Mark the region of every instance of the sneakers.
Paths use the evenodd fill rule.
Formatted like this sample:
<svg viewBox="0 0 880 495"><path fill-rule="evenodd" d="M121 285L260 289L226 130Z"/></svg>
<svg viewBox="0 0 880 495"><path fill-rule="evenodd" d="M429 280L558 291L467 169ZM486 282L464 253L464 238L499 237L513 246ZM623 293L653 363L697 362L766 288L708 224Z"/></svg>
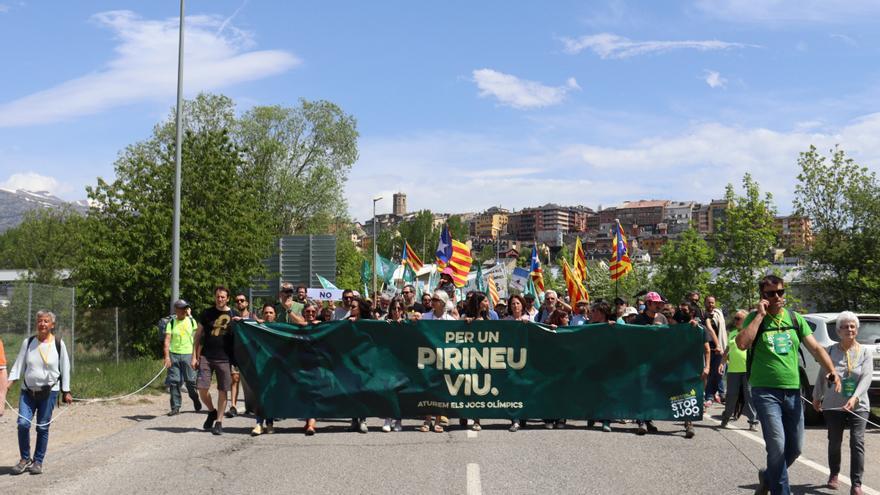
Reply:
<svg viewBox="0 0 880 495"><path fill-rule="evenodd" d="M217 418L217 410L207 412L207 417L203 425L203 430L211 430L213 425Z"/></svg>
<svg viewBox="0 0 880 495"><path fill-rule="evenodd" d="M222 423L218 421L216 422L215 422L212 429L211 428L211 433L214 435L222 435Z"/></svg>
<svg viewBox="0 0 880 495"><path fill-rule="evenodd" d="M258 436L262 434L263 430L262 425L258 424L252 429L251 434L251 436Z"/></svg>
<svg viewBox="0 0 880 495"><path fill-rule="evenodd" d="M685 438L690 439L694 437L695 433L693 425L691 422L686 422L685 425Z"/></svg>
<svg viewBox="0 0 880 495"><path fill-rule="evenodd" d="M749 423L749 427L748 430L751 431L756 431L757 429L757 422L751 422L753 423Z"/></svg>
<svg viewBox="0 0 880 495"><path fill-rule="evenodd" d="M175 408L173 409L171 409L167 414L167 416L175 416L179 414L179 409Z"/></svg>
<svg viewBox="0 0 880 495"><path fill-rule="evenodd" d="M558 429L562 429L566 428L566 421L565 419L555 420L555 428Z"/></svg>
<svg viewBox="0 0 880 495"><path fill-rule="evenodd" d="M275 433L274 432L274 423L269 421L267 421L264 429L264 433L269 434Z"/></svg>
<svg viewBox="0 0 880 495"><path fill-rule="evenodd" d="M358 423L358 432L365 434L368 433L368 428L365 420L359 420Z"/></svg>
<svg viewBox="0 0 880 495"><path fill-rule="evenodd" d="M393 421L393 423L392 428L394 432L401 432L403 429L402 424L402 420L398 419Z"/></svg>
<svg viewBox="0 0 880 495"><path fill-rule="evenodd" d="M33 461L29 459L21 459L16 465L11 468L11 474L15 475L19 475L27 471L29 467L33 464Z"/></svg>
<svg viewBox="0 0 880 495"><path fill-rule="evenodd" d="M827 484L828 489L837 490L839 487L838 475L834 474L829 477Z"/></svg>
<svg viewBox="0 0 880 495"><path fill-rule="evenodd" d="M368 429L365 420L360 418L353 418L350 425L349 430L351 432L368 433Z"/></svg>
<svg viewBox="0 0 880 495"><path fill-rule="evenodd" d="M545 429L554 429L555 425L555 422L551 420L547 420L549 421L545 421Z"/></svg>
<svg viewBox="0 0 880 495"><path fill-rule="evenodd" d="M392 431L392 421L390 418L386 418L383 425L381 429L382 431L387 433Z"/></svg>
<svg viewBox="0 0 880 495"><path fill-rule="evenodd" d="M659 431L658 429L651 420L649 420L645 422L645 424L647 428L647 432L652 433L656 433Z"/></svg>
<svg viewBox="0 0 880 495"><path fill-rule="evenodd" d="M516 420L513 420L509 428L510 433L511 432L517 432L520 428L520 422Z"/></svg>
<svg viewBox="0 0 880 495"><path fill-rule="evenodd" d="M769 488L766 483L765 478L765 469L759 469L758 474L758 487L756 488L755 495L769 495Z"/></svg>
<svg viewBox="0 0 880 495"><path fill-rule="evenodd" d="M636 434L640 436L646 435L647 434L647 430L644 424L645 423L639 423L637 429Z"/></svg>
<svg viewBox="0 0 880 495"><path fill-rule="evenodd" d="M602 427L602 431L608 433L608 432L612 432L612 429L609 422L603 422Z"/></svg>
<svg viewBox="0 0 880 495"><path fill-rule="evenodd" d="M42 469L42 463L38 463L34 462L28 469L31 475L37 475L42 474L43 470Z"/></svg>
<svg viewBox="0 0 880 495"><path fill-rule="evenodd" d="M227 412L225 413L225 417L228 418L233 418L239 415L235 406L231 406Z"/></svg>
<svg viewBox="0 0 880 495"><path fill-rule="evenodd" d="M481 431L481 426L479 420L475 420L471 428L472 431Z"/></svg>

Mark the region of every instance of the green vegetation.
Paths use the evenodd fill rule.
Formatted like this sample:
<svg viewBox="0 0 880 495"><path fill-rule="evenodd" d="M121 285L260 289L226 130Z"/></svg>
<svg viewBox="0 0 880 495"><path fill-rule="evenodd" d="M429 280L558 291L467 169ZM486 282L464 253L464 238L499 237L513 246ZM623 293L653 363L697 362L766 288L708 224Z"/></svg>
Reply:
<svg viewBox="0 0 880 495"><path fill-rule="evenodd" d="M115 359L78 352L71 381L72 395L78 399L101 398L114 397L131 393L143 386L156 375L162 366L162 361L157 359L137 359L121 360L117 366ZM21 334L0 334L4 344L9 368L11 368L18 354L23 338ZM21 382L17 380L7 393L7 401L17 408ZM163 375L140 394L160 394L165 392Z"/></svg>
<svg viewBox="0 0 880 495"><path fill-rule="evenodd" d="M830 162L812 146L801 154L798 163L801 169L795 191L794 205L796 214L810 217L815 234L813 248L808 254L809 263L805 265L805 278L811 294L820 311L838 311L845 308L853 311L872 312L880 309L880 245L880 200L876 193L880 184L875 173L856 163L839 147L832 148Z"/></svg>
<svg viewBox="0 0 880 495"><path fill-rule="evenodd" d="M710 280L710 275L707 270L712 266L715 256L714 251L695 229L690 228L681 235L680 239L666 243L661 249L661 254L654 265L655 269L653 281L654 285L664 297L673 303L678 303L689 291L698 290L702 294L707 294L707 290Z"/></svg>

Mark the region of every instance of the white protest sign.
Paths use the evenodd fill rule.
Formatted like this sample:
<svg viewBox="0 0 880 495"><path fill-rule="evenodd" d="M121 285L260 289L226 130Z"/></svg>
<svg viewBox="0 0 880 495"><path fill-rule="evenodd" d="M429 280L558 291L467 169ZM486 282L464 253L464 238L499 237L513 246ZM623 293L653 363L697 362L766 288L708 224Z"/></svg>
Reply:
<svg viewBox="0 0 880 495"><path fill-rule="evenodd" d="M339 289L308 288L307 291L307 297L310 299L322 301L341 301L343 290Z"/></svg>

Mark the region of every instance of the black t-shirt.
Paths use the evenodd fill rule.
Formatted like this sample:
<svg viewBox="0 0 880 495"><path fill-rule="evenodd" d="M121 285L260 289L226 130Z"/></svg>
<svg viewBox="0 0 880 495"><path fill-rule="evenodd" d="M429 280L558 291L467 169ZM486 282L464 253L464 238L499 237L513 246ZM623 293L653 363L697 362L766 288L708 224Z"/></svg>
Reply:
<svg viewBox="0 0 880 495"><path fill-rule="evenodd" d="M643 312L638 314L631 324L636 325L651 325L668 324L668 322L663 314L657 313L653 318L648 316L646 313ZM660 320L655 324L655 319Z"/></svg>
<svg viewBox="0 0 880 495"><path fill-rule="evenodd" d="M231 361L233 358L233 335L232 328L234 323L231 319L237 315L236 310L230 309L223 311L219 310L215 307L211 307L203 312L200 319L200 323L203 327L202 342L202 355L209 359L217 361Z"/></svg>

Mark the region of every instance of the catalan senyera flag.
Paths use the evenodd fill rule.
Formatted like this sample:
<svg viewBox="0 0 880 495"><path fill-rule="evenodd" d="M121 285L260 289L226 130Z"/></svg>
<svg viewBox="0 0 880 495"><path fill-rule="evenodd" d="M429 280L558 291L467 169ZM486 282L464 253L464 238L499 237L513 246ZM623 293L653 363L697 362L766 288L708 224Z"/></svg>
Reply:
<svg viewBox="0 0 880 495"><path fill-rule="evenodd" d="M402 263L408 264L412 271L417 274L424 265L410 245L405 240L404 247L401 259Z"/></svg>
<svg viewBox="0 0 880 495"><path fill-rule="evenodd" d="M467 245L459 241L453 239L451 245L452 253L447 266L451 268L453 272L452 277L454 283L456 287L462 287L467 284L467 278L473 260L470 253L470 250Z"/></svg>
<svg viewBox="0 0 880 495"><path fill-rule="evenodd" d="M486 280L488 288L488 293L492 307L496 306L500 300L498 289L493 276L490 275Z"/></svg>
<svg viewBox="0 0 880 495"><path fill-rule="evenodd" d="M617 280L632 271L632 264L628 255L627 242L622 228L618 219L612 233L612 255L610 267L611 280Z"/></svg>
<svg viewBox="0 0 880 495"><path fill-rule="evenodd" d="M536 289L539 293L543 293L545 289L544 280L536 244L532 249L531 258L531 276Z"/></svg>
<svg viewBox="0 0 880 495"><path fill-rule="evenodd" d="M437 249L435 253L437 270L438 272L444 269L452 256L452 246L451 237L447 225L444 224L439 240Z"/></svg>
<svg viewBox="0 0 880 495"><path fill-rule="evenodd" d="M580 237L577 237L574 252L574 258L573 271L578 280L586 280L586 257L582 245Z"/></svg>
<svg viewBox="0 0 880 495"><path fill-rule="evenodd" d="M589 295L581 281L568 264L567 260L563 259L563 273L565 280L570 300L573 307L579 300L585 300L589 301Z"/></svg>

